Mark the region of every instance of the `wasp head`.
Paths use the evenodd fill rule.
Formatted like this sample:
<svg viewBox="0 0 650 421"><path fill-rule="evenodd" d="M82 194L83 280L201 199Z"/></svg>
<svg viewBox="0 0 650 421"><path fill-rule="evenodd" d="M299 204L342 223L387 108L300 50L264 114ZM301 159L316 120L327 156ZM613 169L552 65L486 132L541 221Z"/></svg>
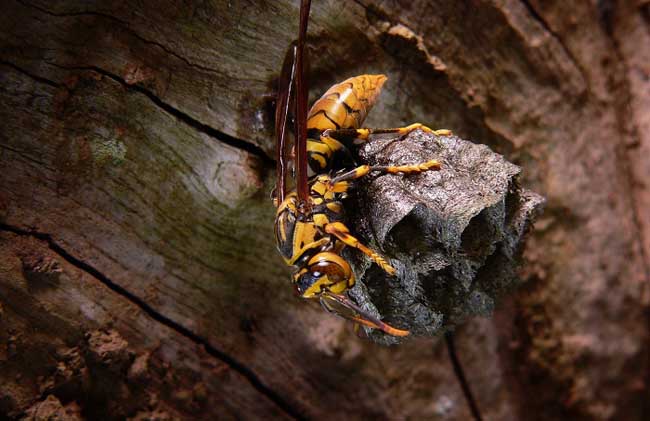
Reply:
<svg viewBox="0 0 650 421"><path fill-rule="evenodd" d="M320 252L309 259L306 265L296 272L293 276L293 282L298 295L304 298L314 298L326 291L338 294L343 292L354 285L355 279L349 263L340 256L331 252Z"/></svg>
<svg viewBox="0 0 650 421"><path fill-rule="evenodd" d="M362 309L353 302L343 293L355 284L355 277L348 262L338 255L332 252L320 252L309 259L304 266L293 275L293 281L297 294L304 298L319 298L321 304L325 310L336 315L374 329L378 329L393 336L408 336L410 331L393 328Z"/></svg>

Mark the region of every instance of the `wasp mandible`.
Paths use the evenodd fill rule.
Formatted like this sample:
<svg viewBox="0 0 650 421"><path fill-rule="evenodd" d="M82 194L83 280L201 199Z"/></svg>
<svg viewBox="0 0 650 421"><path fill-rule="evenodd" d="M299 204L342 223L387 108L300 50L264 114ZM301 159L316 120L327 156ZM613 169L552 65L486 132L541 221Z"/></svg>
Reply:
<svg viewBox="0 0 650 421"><path fill-rule="evenodd" d="M418 129L440 135L450 135L450 130L432 130L418 122L401 128L378 129L362 128L362 124L377 98L387 78L383 75L363 75L350 78L332 87L308 110L304 49L311 0L301 0L299 38L289 48L282 68L276 105L276 159L277 165L275 234L278 248L287 265L294 267L292 282L298 295L304 298L317 299L326 310L342 317L395 336L406 336L410 332L392 327L364 311L345 294L355 283L355 277L349 262L342 257L341 252L345 247L355 248L367 256L388 274L395 275L396 271L384 257L354 237L344 222L343 200L356 180L372 172L405 175L440 169L440 163L435 160L410 165L392 166L356 166L352 152L357 144L369 141L372 134L394 133L401 136ZM287 193L288 155L287 140L289 116L294 113L295 147L295 177L293 190Z"/></svg>

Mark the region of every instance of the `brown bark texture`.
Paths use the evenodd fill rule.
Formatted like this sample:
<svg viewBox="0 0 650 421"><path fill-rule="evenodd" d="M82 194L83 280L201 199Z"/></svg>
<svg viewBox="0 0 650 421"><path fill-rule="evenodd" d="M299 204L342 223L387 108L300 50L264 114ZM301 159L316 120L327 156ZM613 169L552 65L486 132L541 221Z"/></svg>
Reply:
<svg viewBox="0 0 650 421"><path fill-rule="evenodd" d="M441 338L415 338L390 348L357 338L350 325L293 296L286 268L277 254L273 238L274 209L269 199L273 180L272 96L285 51L297 32L299 1L169 1L7 0L0 18L0 419L364 419L463 420L471 418ZM520 184L547 197L546 211L529 237L522 274L524 285L499 303L493 318L472 318L455 331L458 354L485 420L639 420L648 418L649 380L650 148L650 4L645 0L592 1L488 0L313 0L308 39L312 98L346 77L364 73L383 73L390 77L366 124L371 127L390 127L418 121L488 146L523 168Z"/></svg>

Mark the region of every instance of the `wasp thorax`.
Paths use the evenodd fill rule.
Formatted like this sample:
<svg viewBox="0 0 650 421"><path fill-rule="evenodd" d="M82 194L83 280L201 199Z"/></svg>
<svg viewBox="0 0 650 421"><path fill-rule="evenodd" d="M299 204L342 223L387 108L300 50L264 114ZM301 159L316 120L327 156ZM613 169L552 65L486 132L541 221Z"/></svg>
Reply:
<svg viewBox="0 0 650 421"><path fill-rule="evenodd" d="M303 268L294 274L293 281L298 294L304 298L314 298L324 291L328 291L339 294L343 292L354 285L355 279L349 263L340 256L331 252L320 252L312 257Z"/></svg>

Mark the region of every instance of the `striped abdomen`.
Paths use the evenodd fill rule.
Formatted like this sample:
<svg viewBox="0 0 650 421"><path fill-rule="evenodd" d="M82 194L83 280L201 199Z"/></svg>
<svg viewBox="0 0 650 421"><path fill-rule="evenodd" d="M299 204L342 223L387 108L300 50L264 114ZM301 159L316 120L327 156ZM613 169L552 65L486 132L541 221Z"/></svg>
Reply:
<svg viewBox="0 0 650 421"><path fill-rule="evenodd" d="M307 149L309 164L312 174L316 174L326 172L341 163L349 163L351 159L349 150L337 140L331 138L323 139L319 137L322 132L329 129L355 129L360 128L368 113L374 104L387 77L383 75L360 75L333 86L313 105L308 115L307 126L309 137L307 144Z"/></svg>
<svg viewBox="0 0 650 421"><path fill-rule="evenodd" d="M307 126L308 130L315 129L322 131L330 129L360 128L368 113L374 104L386 79L386 75L360 75L346 80L331 87L312 107L308 115Z"/></svg>

